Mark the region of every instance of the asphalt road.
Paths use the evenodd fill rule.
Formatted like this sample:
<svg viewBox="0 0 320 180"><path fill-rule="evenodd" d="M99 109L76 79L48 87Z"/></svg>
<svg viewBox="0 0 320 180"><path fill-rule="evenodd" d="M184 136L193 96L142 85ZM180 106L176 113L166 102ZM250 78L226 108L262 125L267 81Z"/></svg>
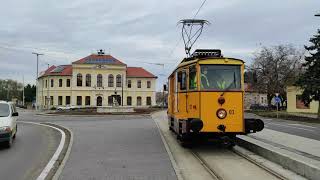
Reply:
<svg viewBox="0 0 320 180"><path fill-rule="evenodd" d="M168 155L163 144L155 123L149 116L140 116L136 115L128 116L116 115L91 117L79 116L81 117L63 116L35 116L31 113L22 113L26 121L47 122L52 122L70 128L74 134L74 142L72 147L70 156L60 178L68 180L77 179L83 179L98 180L102 179L119 180L137 180L173 180L177 178Z"/></svg>
<svg viewBox="0 0 320 180"><path fill-rule="evenodd" d="M250 113L246 113L244 117L251 118L259 118L263 120L265 124L265 128L273 130L290 134L303 137L312 139L316 140L320 140L320 124L310 123L300 122L296 121L292 121L277 119L266 118L255 115Z"/></svg>
<svg viewBox="0 0 320 180"><path fill-rule="evenodd" d="M22 123L18 123L18 132L16 138L13 143L13 146L9 149L5 148L1 143L0 148L0 179L15 180L36 179L44 168L48 162L51 158L57 147L60 141L61 136L60 133L50 128L34 125Z"/></svg>

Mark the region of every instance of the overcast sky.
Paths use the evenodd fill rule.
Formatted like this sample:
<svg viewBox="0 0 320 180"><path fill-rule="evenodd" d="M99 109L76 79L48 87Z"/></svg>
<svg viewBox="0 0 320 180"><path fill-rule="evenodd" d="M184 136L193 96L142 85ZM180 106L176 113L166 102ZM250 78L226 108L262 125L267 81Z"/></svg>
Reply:
<svg viewBox="0 0 320 180"><path fill-rule="evenodd" d="M180 39L181 27L176 25L180 19L193 18L201 4L202 0L182 0L178 1L168 0L112 0L79 0L75 1L57 0L12 0L2 2L0 9L0 80L9 78L21 81L23 74L27 83L35 83L36 69L36 57L30 53L34 51L46 54L40 57L40 70L44 70L48 63L52 65L68 64L94 52L98 49L102 49L131 66L142 66L159 77L158 87L181 59L185 56L183 43ZM194 48L217 48L222 49L224 56L242 58L250 65L253 52L258 50L261 45L268 46L289 43L299 48L308 43L309 38L313 35L320 26L320 18L313 15L320 12L320 0L314 0L221 0L207 0L196 18L205 19L211 22L210 26L205 27L202 35L197 42ZM148 64L143 62L158 63L165 63L165 67Z"/></svg>

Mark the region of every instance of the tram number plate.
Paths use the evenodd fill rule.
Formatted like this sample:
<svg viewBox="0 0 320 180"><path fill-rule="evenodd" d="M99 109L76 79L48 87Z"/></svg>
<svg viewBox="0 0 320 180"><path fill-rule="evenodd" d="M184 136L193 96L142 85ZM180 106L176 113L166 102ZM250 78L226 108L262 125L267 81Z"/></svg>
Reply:
<svg viewBox="0 0 320 180"><path fill-rule="evenodd" d="M235 114L235 111L233 110L229 110L229 114L231 115Z"/></svg>

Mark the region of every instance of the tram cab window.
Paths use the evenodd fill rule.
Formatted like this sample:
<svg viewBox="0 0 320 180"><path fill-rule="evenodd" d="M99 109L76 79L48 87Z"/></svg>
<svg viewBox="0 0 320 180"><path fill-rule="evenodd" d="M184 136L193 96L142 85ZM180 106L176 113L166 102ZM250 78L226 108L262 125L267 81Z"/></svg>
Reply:
<svg viewBox="0 0 320 180"><path fill-rule="evenodd" d="M186 71L181 71L179 72L178 73L178 82L180 86L180 90L186 90L187 86L187 80Z"/></svg>
<svg viewBox="0 0 320 180"><path fill-rule="evenodd" d="M201 65L201 82L200 80L201 85L201 89L210 90L218 90L222 91L231 90L240 90L241 88L241 79L240 66L236 65Z"/></svg>
<svg viewBox="0 0 320 180"><path fill-rule="evenodd" d="M193 65L189 67L189 90L193 90L197 89L197 80L196 71L196 67L197 66Z"/></svg>

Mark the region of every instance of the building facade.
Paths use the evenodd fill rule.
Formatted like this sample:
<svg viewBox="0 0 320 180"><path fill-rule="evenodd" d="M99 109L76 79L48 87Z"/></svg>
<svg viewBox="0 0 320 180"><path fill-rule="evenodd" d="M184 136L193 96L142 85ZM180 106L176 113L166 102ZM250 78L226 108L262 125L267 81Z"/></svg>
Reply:
<svg viewBox="0 0 320 180"><path fill-rule="evenodd" d="M307 107L303 102L301 96L303 91L299 88L295 86L288 86L287 89L287 112L291 112L296 113L300 112L307 113L317 113L318 111L319 102L317 101L312 101Z"/></svg>
<svg viewBox="0 0 320 180"><path fill-rule="evenodd" d="M246 83L244 84L245 88L244 101L244 106L246 110L249 110L251 106L251 105L255 105L266 106L268 105L267 96L267 94L265 93L261 93L254 91L250 84Z"/></svg>
<svg viewBox="0 0 320 180"><path fill-rule="evenodd" d="M38 79L38 98L37 96L39 107L45 109L51 107L65 106L68 105L84 107L93 107L102 106L104 107L121 106L144 107L156 105L155 92L156 94L156 76L141 67L127 67L127 65L110 55L106 55L101 51L97 54L93 54L74 62L70 65L51 66L48 69L41 73Z"/></svg>

